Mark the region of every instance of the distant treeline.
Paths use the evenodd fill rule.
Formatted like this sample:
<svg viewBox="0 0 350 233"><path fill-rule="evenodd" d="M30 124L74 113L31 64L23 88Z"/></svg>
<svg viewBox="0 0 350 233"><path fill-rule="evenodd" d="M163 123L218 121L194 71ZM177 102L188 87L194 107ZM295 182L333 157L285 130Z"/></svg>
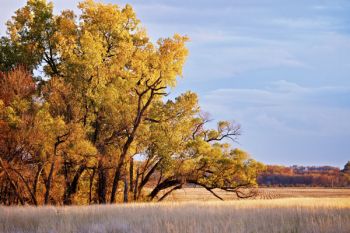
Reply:
<svg viewBox="0 0 350 233"><path fill-rule="evenodd" d="M305 186L318 187L350 187L350 162L348 162L342 170L338 167L326 166L299 166L295 165L289 167L277 165L268 165L266 170L258 175L258 182L259 186L292 186L301 187Z"/></svg>

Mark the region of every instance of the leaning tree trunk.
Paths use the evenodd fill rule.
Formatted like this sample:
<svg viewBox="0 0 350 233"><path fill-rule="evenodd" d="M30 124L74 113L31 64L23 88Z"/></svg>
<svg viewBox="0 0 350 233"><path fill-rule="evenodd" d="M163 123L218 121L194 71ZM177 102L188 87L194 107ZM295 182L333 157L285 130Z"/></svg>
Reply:
<svg viewBox="0 0 350 233"><path fill-rule="evenodd" d="M118 183L120 179L121 171L123 165L127 154L130 147L133 142L136 135L137 130L140 125L145 112L147 110L151 103L155 95L160 93L156 93L155 91L160 89L162 88L156 88L157 85L161 82L160 78L156 81L145 90L140 93L137 90L136 93L138 96L138 103L137 112L134 120L132 132L128 136L126 141L124 145L118 162L116 168L112 187L110 203L114 203L115 201L117 190ZM144 95L149 92L150 90L150 95L147 100L145 104L142 106L143 98Z"/></svg>
<svg viewBox="0 0 350 233"><path fill-rule="evenodd" d="M176 180L167 179L165 180L156 186L148 196L152 201L156 196L157 196L159 192L165 189L178 185L182 184L181 183L179 180L175 179Z"/></svg>
<svg viewBox="0 0 350 233"><path fill-rule="evenodd" d="M79 180L84 171L85 171L86 167L85 165L80 165L80 166L76 172L72 181L69 185L69 182L66 187L64 197L64 201L63 201L65 205L71 205L72 203L72 196L76 193L78 188Z"/></svg>

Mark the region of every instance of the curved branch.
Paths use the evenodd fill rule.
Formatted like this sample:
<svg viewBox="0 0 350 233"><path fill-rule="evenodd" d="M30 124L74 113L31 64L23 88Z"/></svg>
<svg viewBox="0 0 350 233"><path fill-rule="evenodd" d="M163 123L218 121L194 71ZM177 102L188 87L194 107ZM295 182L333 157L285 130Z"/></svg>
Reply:
<svg viewBox="0 0 350 233"><path fill-rule="evenodd" d="M224 201L224 199L217 194L210 188L204 187L204 188L210 192L211 194L212 192L212 196L213 195L222 201Z"/></svg>
<svg viewBox="0 0 350 233"><path fill-rule="evenodd" d="M172 187L172 186L179 185L181 182L178 180L177 179L173 180L170 178L165 180L156 186L148 196L151 200L153 200L161 190Z"/></svg>
<svg viewBox="0 0 350 233"><path fill-rule="evenodd" d="M174 191L178 189L181 189L182 188L182 184L181 184L177 186L175 186L175 187L171 189L167 192L158 200L159 202L163 200L170 194Z"/></svg>
<svg viewBox="0 0 350 233"><path fill-rule="evenodd" d="M210 187L204 184L198 182L194 180L190 180L189 183L195 184L200 186L204 188L208 191L214 196L219 199L223 201L224 199L214 192L213 189L217 188L215 187Z"/></svg>
<svg viewBox="0 0 350 233"><path fill-rule="evenodd" d="M9 173L5 167L1 158L0 159L0 165L3 169L10 182L10 184L16 193L16 194L22 205L26 204L25 203L19 192L18 188L16 184L11 178Z"/></svg>

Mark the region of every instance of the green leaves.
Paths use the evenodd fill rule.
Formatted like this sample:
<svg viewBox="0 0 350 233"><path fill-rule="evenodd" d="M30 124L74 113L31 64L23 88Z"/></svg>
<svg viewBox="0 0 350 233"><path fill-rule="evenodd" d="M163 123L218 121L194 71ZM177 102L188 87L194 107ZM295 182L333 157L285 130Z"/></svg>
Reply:
<svg viewBox="0 0 350 233"><path fill-rule="evenodd" d="M52 3L48 3L44 0L28 0L27 5L24 7L16 11L15 15L7 23L7 32L11 41L9 45L13 47L18 51L17 55L19 55L18 59L31 70L37 68L44 59L46 63L54 62L56 42L53 37L56 30L55 21L53 15L53 7Z"/></svg>

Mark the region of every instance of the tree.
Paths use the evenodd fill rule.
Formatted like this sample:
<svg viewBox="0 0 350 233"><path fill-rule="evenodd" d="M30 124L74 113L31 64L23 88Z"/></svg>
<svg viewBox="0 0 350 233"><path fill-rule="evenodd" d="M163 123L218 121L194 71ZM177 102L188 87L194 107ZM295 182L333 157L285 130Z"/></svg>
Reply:
<svg viewBox="0 0 350 233"><path fill-rule="evenodd" d="M9 36L8 38L2 36L1 61L6 63L5 69L13 68L18 65L23 65L31 71L36 68L44 62L55 70L55 68L57 53L55 46L57 45L57 41L54 36L56 32L56 27L55 18L53 14L53 3L48 3L44 0L28 0L26 6L17 10L11 20L7 21L7 32Z"/></svg>
<svg viewBox="0 0 350 233"><path fill-rule="evenodd" d="M0 156L0 176L3 191L1 197L6 198L1 201L10 201L6 199L13 197L12 201L16 202L20 201L23 204L25 200L20 191L22 189L16 181L19 179L25 183L27 190L32 191L28 184L25 176L28 175L27 167L21 167L21 162L29 159L25 149L28 145L28 133L27 124L32 121L32 114L33 108L30 104L30 98L34 91L34 83L31 77L22 67L9 73L0 73ZM36 204L36 199L31 191L33 202ZM22 171L18 171L20 167Z"/></svg>
<svg viewBox="0 0 350 233"><path fill-rule="evenodd" d="M344 167L342 171L343 173L350 174L350 161L348 161L344 166Z"/></svg>
<svg viewBox="0 0 350 233"><path fill-rule="evenodd" d="M53 12L53 4L42 0L28 0L26 6L18 10L7 24L9 36L1 38L0 68L5 78L0 88L1 110L1 133L0 156L2 160L0 171L1 183L6 191L3 203L15 192L16 202L36 204L68 204L113 203L131 195L135 201L146 195L153 200L162 190L180 188L186 183L195 183L211 190L219 188L238 193L241 186L250 187L255 185L255 174L261 165L248 157L243 151L229 149L226 139L235 140L239 133L239 126L225 122L219 122L216 130L205 129L206 118L201 116L196 94L188 92L173 100L165 101L166 91L175 86L177 78L182 75L182 69L188 53L185 43L189 38L175 34L172 38L159 39L155 44L151 42L131 6L120 7L116 5L99 3L89 0L81 2L77 7L82 11L78 18L73 11L67 10L56 16ZM145 194L142 188L158 175L159 181L151 193ZM34 70L43 67L43 77L33 77ZM133 163L136 155L143 156L144 160ZM124 193L117 187L121 180L124 184ZM27 190L20 194L19 189Z"/></svg>
<svg viewBox="0 0 350 233"><path fill-rule="evenodd" d="M249 197L255 193L249 192L243 192L244 188L252 188L256 186L255 182L257 173L265 167L261 164L249 158L245 152L237 149L230 149L229 144L224 141L226 139L235 140L240 133L240 126L227 122L219 122L216 130L211 129L209 130L205 129L205 125L209 120L205 117L201 116L197 101L197 97L194 93L188 92L179 97L174 101L168 101L166 104L158 103L164 107L159 106L152 117L148 121L157 123L151 125L149 138L145 140L146 144L143 151L138 152L144 156L144 162L139 166L139 170L136 177L134 193L134 199L138 199L142 198L142 189L151 181L153 181L153 190L147 195L146 199L153 199L158 196L158 200L162 200L173 191L181 188L187 184L193 184L201 186L205 188L217 197L221 199L213 190L217 189L221 189L235 193L239 197Z"/></svg>
<svg viewBox="0 0 350 233"><path fill-rule="evenodd" d="M349 186L350 184L350 161L348 161L344 166L344 170L343 168L342 173L344 178L342 179L345 181L343 181L346 186Z"/></svg>

